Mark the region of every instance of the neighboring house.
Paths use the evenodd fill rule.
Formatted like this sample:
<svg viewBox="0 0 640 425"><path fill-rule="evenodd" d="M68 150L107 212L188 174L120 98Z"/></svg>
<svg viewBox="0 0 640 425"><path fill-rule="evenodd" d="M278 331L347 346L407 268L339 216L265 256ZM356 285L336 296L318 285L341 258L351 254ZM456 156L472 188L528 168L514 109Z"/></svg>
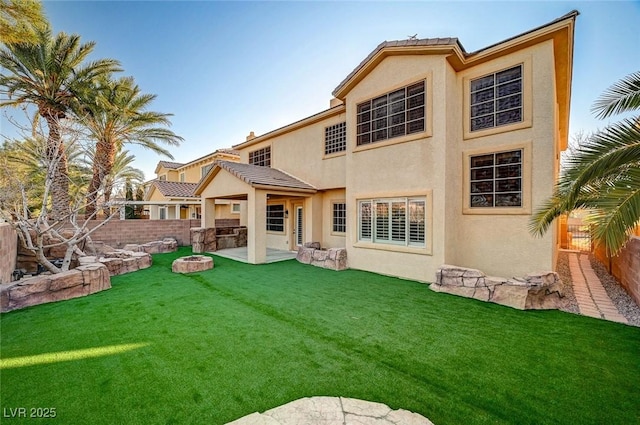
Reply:
<svg viewBox="0 0 640 425"><path fill-rule="evenodd" d="M391 41L380 44L333 91L334 99L329 109L234 146L240 152L240 163L217 162L195 189L195 195L202 197L202 227L214 227L215 205L220 200L241 201L241 223L248 227L248 261L263 264L267 248L291 250L306 242L320 242L323 247L346 247L349 267L412 279L432 281L439 266L449 264L481 269L489 274L508 277L554 268L557 249L556 231L542 238L532 237L527 230L532 211L550 195L559 169L559 153L567 147L572 73L574 24L578 12L572 12L548 24L469 54L456 38Z"/></svg>
<svg viewBox="0 0 640 425"><path fill-rule="evenodd" d="M167 161L160 161L155 170L157 178L149 183L145 195L145 201L152 201L147 207L151 219L201 219L201 204L200 197L195 195L194 191L201 178L212 168L215 161L221 160L234 162L239 160L239 153L232 149L219 149L212 153L185 164ZM239 219L239 204L226 200L217 201L216 212L218 219Z"/></svg>

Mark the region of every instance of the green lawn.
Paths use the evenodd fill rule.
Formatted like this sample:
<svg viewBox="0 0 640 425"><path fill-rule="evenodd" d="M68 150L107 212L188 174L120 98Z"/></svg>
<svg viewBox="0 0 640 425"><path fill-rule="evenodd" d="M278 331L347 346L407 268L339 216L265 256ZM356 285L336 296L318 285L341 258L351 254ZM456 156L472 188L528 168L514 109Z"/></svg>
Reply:
<svg viewBox="0 0 640 425"><path fill-rule="evenodd" d="M303 397L318 395L343 396L375 401L418 412L438 424L640 424L640 329L556 311L525 312L430 291L426 285L354 270L335 272L299 264L295 260L253 267L215 256L215 270L191 275L175 275L170 272L171 260L191 252L183 247L177 253L156 255L151 269L112 278L113 289L84 298L34 307L1 315L1 423L120 424L222 424L255 411L263 411ZM57 418L50 421L6 418L17 407L56 409Z"/></svg>

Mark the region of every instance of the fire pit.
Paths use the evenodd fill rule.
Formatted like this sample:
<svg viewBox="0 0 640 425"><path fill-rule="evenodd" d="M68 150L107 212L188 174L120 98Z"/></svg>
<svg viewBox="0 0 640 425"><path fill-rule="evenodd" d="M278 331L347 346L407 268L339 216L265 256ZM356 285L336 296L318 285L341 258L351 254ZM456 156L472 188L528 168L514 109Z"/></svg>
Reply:
<svg viewBox="0 0 640 425"><path fill-rule="evenodd" d="M173 261L172 266L172 272L177 273L189 273L202 271L212 269L214 266L213 259L210 257L202 255L193 255L189 256L183 257L177 259Z"/></svg>

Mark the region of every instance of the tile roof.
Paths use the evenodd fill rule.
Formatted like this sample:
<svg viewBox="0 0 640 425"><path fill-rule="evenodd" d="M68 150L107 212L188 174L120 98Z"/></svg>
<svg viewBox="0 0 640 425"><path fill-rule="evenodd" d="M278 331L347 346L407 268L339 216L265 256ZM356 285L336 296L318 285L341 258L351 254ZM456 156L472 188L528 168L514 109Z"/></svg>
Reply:
<svg viewBox="0 0 640 425"><path fill-rule="evenodd" d="M158 165L168 169L177 169L183 166L185 164L175 162L167 161L159 161Z"/></svg>
<svg viewBox="0 0 640 425"><path fill-rule="evenodd" d="M167 197L178 197L182 198L191 197L197 197L194 193L195 189L198 184L196 183L176 182L168 181L155 180L153 183L160 192L163 195Z"/></svg>
<svg viewBox="0 0 640 425"><path fill-rule="evenodd" d="M302 189L308 191L316 191L317 189L311 185L300 180L280 170L273 168L234 162L226 161L215 161L218 166L248 184L275 187L280 187L290 189Z"/></svg>
<svg viewBox="0 0 640 425"><path fill-rule="evenodd" d="M240 154L241 153L237 150L230 148L220 148L222 149L218 149L213 153L221 153L230 155L234 155L239 156Z"/></svg>
<svg viewBox="0 0 640 425"><path fill-rule="evenodd" d="M333 92L334 95L356 74L375 56L383 49L393 47L405 47L430 46L435 46L458 45L463 52L467 53L457 38L453 37L449 37L447 38L436 38L412 39L389 41L385 41L381 43L357 66L350 72L336 88Z"/></svg>

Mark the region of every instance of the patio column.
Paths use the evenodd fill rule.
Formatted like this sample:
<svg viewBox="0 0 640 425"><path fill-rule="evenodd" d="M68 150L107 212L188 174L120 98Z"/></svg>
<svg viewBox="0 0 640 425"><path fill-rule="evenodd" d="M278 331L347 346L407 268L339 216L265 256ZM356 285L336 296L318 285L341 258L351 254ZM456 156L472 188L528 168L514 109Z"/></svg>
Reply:
<svg viewBox="0 0 640 425"><path fill-rule="evenodd" d="M201 202L201 228L215 228L215 198L203 198Z"/></svg>
<svg viewBox="0 0 640 425"><path fill-rule="evenodd" d="M267 192L251 188L248 193L247 206L247 259L250 264L261 264L266 262L266 210Z"/></svg>

